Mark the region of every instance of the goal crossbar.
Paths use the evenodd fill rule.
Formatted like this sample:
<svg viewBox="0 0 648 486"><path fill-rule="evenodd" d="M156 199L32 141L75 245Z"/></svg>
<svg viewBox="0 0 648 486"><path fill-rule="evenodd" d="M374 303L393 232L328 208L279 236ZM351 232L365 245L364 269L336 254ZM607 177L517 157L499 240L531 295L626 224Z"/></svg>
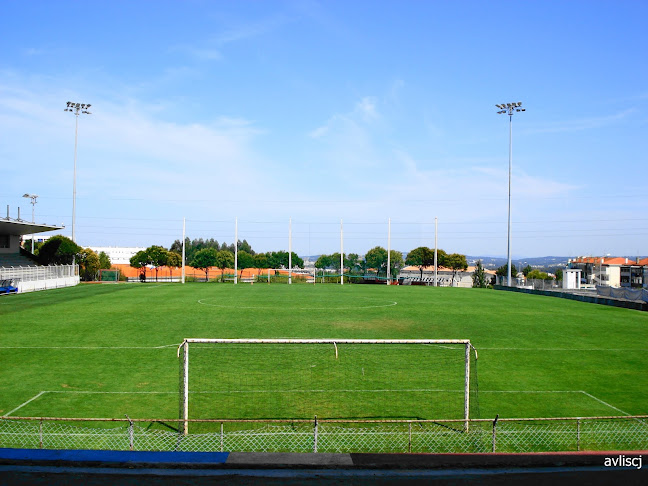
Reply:
<svg viewBox="0 0 648 486"><path fill-rule="evenodd" d="M180 350L185 344L192 343L233 344L463 344L472 346L469 339L416 339L412 340L404 339L391 340L387 339L374 340L364 339L215 339L193 338L185 338L178 348L178 358L180 355Z"/></svg>

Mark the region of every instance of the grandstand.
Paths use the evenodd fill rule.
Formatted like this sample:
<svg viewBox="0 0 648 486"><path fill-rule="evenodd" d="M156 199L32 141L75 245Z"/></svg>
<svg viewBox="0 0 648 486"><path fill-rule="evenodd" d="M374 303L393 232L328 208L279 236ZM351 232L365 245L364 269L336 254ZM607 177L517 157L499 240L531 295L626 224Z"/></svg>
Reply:
<svg viewBox="0 0 648 486"><path fill-rule="evenodd" d="M19 292L23 292L76 285L79 281L77 266L73 265L42 266L38 262L37 257L20 246L21 238L25 235L31 235L51 231L62 230L63 226L48 225L32 223L19 219L11 219L7 213L6 218L0 219L0 280L7 282L8 286L16 287Z"/></svg>

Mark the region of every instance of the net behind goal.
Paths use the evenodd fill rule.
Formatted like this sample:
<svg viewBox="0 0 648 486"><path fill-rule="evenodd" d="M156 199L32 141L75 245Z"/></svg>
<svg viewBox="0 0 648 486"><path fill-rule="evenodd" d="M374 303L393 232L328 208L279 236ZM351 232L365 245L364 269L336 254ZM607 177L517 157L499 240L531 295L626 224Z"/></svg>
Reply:
<svg viewBox="0 0 648 486"><path fill-rule="evenodd" d="M103 282L119 282L119 269L100 269L99 274L99 280Z"/></svg>
<svg viewBox="0 0 648 486"><path fill-rule="evenodd" d="M180 366L180 419L186 433L188 419L306 419L314 417L352 419L465 419L478 417L476 352L468 340L241 340L185 339L178 351Z"/></svg>

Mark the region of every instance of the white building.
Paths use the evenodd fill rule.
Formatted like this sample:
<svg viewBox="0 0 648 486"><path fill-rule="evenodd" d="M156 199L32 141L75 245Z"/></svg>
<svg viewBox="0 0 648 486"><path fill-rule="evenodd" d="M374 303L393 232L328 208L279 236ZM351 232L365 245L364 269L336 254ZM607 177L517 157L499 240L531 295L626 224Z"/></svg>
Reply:
<svg viewBox="0 0 648 486"><path fill-rule="evenodd" d="M138 252L147 249L143 247L88 247L96 253L104 252L110 259L111 264L124 264L128 265L130 263L130 259Z"/></svg>

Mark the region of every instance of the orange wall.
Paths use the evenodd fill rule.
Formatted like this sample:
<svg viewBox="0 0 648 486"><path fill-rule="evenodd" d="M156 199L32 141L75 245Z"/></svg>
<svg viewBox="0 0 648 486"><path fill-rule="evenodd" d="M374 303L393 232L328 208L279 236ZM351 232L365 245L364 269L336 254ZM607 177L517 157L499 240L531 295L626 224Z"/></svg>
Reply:
<svg viewBox="0 0 648 486"><path fill-rule="evenodd" d="M126 264L115 264L111 267L119 269L121 274L131 278L137 278L141 271ZM158 270L158 277L181 277L183 269L179 268L160 267ZM267 269L248 268L238 272L238 276L251 277L257 275L267 275L268 271ZM186 265L184 273L188 276L205 277L205 272L201 269L197 269ZM216 267L211 267L208 272L210 278L217 278L221 276L221 270ZM146 274L148 278L155 277L155 269L147 269ZM234 269L225 269L225 274L233 275ZM283 271L276 271L275 273L289 274L287 270Z"/></svg>

